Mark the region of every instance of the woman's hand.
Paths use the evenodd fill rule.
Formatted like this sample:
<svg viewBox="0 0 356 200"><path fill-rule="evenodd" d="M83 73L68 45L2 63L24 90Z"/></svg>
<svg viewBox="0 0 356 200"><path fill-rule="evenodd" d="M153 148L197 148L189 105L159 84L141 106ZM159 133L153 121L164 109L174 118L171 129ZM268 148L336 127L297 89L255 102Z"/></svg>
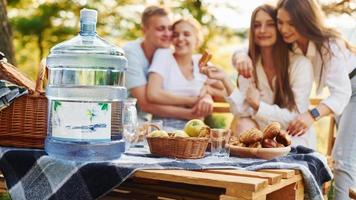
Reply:
<svg viewBox="0 0 356 200"><path fill-rule="evenodd" d="M308 111L306 112L301 114L296 117L289 125L287 129L290 135L295 136L301 136L306 133L306 131L310 128L314 121L314 119Z"/></svg>
<svg viewBox="0 0 356 200"><path fill-rule="evenodd" d="M203 67L202 68L202 73L206 75L208 78L217 80L224 81L226 79L228 79L228 77L227 75L222 69L215 66L205 66Z"/></svg>
<svg viewBox="0 0 356 200"><path fill-rule="evenodd" d="M223 93L217 91L217 88L214 88L210 87L212 92L209 94L218 94L218 96L227 96L231 95L232 91L233 91L234 87L231 82L228 76L222 69L215 66L206 66L202 68L202 73L206 75L209 79L220 81L221 84L220 85L224 87L225 91L221 92Z"/></svg>
<svg viewBox="0 0 356 200"><path fill-rule="evenodd" d="M257 111L259 108L261 96L260 91L253 85L255 84L250 84L247 90L246 95L246 100L249 105L255 110Z"/></svg>
<svg viewBox="0 0 356 200"><path fill-rule="evenodd" d="M243 53L236 53L233 58L233 64L234 66L237 70L239 75L241 75L246 78L251 78L253 73L253 67L252 62L249 56Z"/></svg>
<svg viewBox="0 0 356 200"><path fill-rule="evenodd" d="M205 96L198 100L198 102L194 105L193 110L193 114L199 117L204 117L211 114L213 110L213 102L214 104L212 97L209 95L205 95Z"/></svg>

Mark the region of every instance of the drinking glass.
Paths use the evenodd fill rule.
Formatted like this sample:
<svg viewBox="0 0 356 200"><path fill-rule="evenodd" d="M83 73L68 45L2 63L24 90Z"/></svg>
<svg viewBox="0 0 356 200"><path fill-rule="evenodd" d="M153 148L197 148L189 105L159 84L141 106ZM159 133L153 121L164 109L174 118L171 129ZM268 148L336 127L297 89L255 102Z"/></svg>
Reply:
<svg viewBox="0 0 356 200"><path fill-rule="evenodd" d="M123 117L123 134L125 141L125 149L128 150L129 148L134 146L138 141L138 121L136 105L137 99L133 98L129 98L124 102Z"/></svg>
<svg viewBox="0 0 356 200"><path fill-rule="evenodd" d="M231 133L230 129L211 129L210 135L211 145L211 155L215 157L228 158L229 158L230 152L230 147L228 143L229 139L230 139Z"/></svg>

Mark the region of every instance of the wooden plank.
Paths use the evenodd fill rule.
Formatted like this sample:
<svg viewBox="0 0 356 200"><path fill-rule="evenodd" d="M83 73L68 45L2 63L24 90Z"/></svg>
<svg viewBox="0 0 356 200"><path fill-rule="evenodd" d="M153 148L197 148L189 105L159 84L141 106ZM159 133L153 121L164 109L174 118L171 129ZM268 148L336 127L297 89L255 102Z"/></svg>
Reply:
<svg viewBox="0 0 356 200"><path fill-rule="evenodd" d="M220 174L233 175L239 175L249 177L262 178L267 179L269 184L274 184L280 182L282 178L282 176L281 174L262 172L251 171L237 170L205 170L204 172Z"/></svg>
<svg viewBox="0 0 356 200"><path fill-rule="evenodd" d="M298 182L303 180L302 175L298 174L300 175L295 175L290 178L286 179L282 179L280 182L273 185L269 185L269 186L259 191L253 192L244 190L240 190L232 188L227 188L226 193L225 195L233 197L237 197L237 199L241 199L248 200L246 199L254 200L260 198L266 198L266 195L277 191L280 190L289 185L294 184ZM299 191L298 194L300 196L298 200L304 198L304 191L301 195ZM304 186L302 184L300 188L304 190ZM280 192L279 195L281 194ZM288 199L283 199L286 200Z"/></svg>
<svg viewBox="0 0 356 200"><path fill-rule="evenodd" d="M219 199L220 200L249 200L245 198L232 197L232 196L225 195L221 195ZM252 200L266 200L266 196L262 197L259 197L251 199Z"/></svg>
<svg viewBox="0 0 356 200"><path fill-rule="evenodd" d="M310 100L310 104L315 106L321 104L319 103L323 100L319 98L311 98Z"/></svg>
<svg viewBox="0 0 356 200"><path fill-rule="evenodd" d="M261 193L267 195L273 192L279 191L279 190L284 188L285 187L289 185L294 184L301 181L302 182L303 180L302 175L299 174L287 179L282 179L280 183L273 185L271 185L262 191L258 193ZM304 185L300 185L298 186L304 189Z"/></svg>
<svg viewBox="0 0 356 200"><path fill-rule="evenodd" d="M221 195L219 199L220 200L238 200L237 197L233 197L226 195Z"/></svg>
<svg viewBox="0 0 356 200"><path fill-rule="evenodd" d="M229 106L214 106L213 108L213 112L216 113L230 113L230 110Z"/></svg>
<svg viewBox="0 0 356 200"><path fill-rule="evenodd" d="M210 186L214 187L227 188L231 187L240 189L241 190L254 191L258 191L268 186L267 180L259 178L253 178L249 177L237 176L226 175L206 173L202 172L182 170L139 170L133 175L136 177L167 181L173 182L193 184L196 185Z"/></svg>
<svg viewBox="0 0 356 200"><path fill-rule="evenodd" d="M352 199L356 199L356 187L352 187L354 188L350 188L349 195L350 198Z"/></svg>
<svg viewBox="0 0 356 200"><path fill-rule="evenodd" d="M0 193L4 193L7 192L7 188L4 177L1 173L0 176Z"/></svg>
<svg viewBox="0 0 356 200"><path fill-rule="evenodd" d="M303 181L301 180L297 182L286 186L269 194L267 194L267 200L303 200L304 198L304 188ZM281 195L282 194L284 195Z"/></svg>
<svg viewBox="0 0 356 200"><path fill-rule="evenodd" d="M266 200L266 194L265 194L261 192L253 192L244 190L240 190L235 188L227 188L225 195L226 195L230 197L234 197L238 200Z"/></svg>
<svg viewBox="0 0 356 200"><path fill-rule="evenodd" d="M260 170L257 171L261 172L267 172L272 173L281 174L283 179L287 179L293 177L295 175L301 173L297 170L298 171L287 169L264 169Z"/></svg>
<svg viewBox="0 0 356 200"><path fill-rule="evenodd" d="M142 182L137 182L133 180L128 180L123 183L119 188L113 191L127 191L135 193L139 193L146 194L157 197L161 197L174 198L179 197L182 199L198 199L213 200L218 198L220 194L224 192L225 190L221 188L217 188L202 186L196 186L192 187L192 185L178 183L174 183L162 181L159 181L159 183L153 184L142 184Z"/></svg>

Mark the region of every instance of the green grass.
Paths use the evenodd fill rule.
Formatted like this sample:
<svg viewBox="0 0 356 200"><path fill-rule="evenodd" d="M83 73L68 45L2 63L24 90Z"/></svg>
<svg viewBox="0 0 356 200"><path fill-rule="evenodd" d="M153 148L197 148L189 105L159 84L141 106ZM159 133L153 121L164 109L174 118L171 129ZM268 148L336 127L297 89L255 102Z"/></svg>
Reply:
<svg viewBox="0 0 356 200"><path fill-rule="evenodd" d="M0 200L11 200L11 199L8 193L0 193Z"/></svg>

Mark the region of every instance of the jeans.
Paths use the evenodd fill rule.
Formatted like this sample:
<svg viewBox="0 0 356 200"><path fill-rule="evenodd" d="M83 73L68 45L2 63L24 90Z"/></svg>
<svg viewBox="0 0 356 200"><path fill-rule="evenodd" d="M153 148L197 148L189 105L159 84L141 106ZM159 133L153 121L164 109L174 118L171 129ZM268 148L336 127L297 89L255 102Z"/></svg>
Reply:
<svg viewBox="0 0 356 200"><path fill-rule="evenodd" d="M356 76L351 80L352 90L352 95L350 101L346 107L344 111L340 117L338 127L338 132L336 138L335 144L333 150L334 169L335 191L335 200L344 200L349 199L349 188L355 186L356 186L356 124L355 126L356 118Z"/></svg>

